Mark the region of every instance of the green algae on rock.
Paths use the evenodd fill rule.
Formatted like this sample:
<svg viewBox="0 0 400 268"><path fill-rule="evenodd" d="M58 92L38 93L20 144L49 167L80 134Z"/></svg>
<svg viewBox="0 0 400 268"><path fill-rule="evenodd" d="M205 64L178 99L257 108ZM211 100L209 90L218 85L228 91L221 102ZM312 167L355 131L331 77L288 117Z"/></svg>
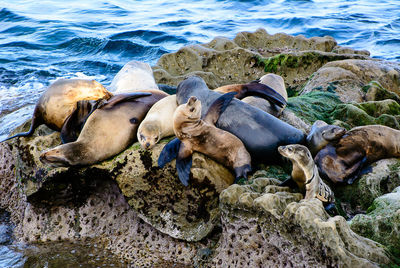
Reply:
<svg viewBox="0 0 400 268"><path fill-rule="evenodd" d="M400 265L400 187L398 187L392 191L375 199L365 215L360 214L355 216L350 222L350 226L353 231L361 235L383 244L388 247L389 251L399 259L398 265Z"/></svg>

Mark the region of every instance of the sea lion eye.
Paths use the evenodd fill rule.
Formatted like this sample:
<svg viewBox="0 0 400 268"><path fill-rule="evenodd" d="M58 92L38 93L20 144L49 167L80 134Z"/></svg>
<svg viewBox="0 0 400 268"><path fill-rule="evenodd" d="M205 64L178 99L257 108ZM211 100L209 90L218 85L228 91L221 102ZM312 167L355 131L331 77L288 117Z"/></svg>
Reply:
<svg viewBox="0 0 400 268"><path fill-rule="evenodd" d="M194 108L192 108L191 107L190 112L192 112L196 109Z"/></svg>
<svg viewBox="0 0 400 268"><path fill-rule="evenodd" d="M157 136L156 135L155 140L158 140L159 137Z"/></svg>

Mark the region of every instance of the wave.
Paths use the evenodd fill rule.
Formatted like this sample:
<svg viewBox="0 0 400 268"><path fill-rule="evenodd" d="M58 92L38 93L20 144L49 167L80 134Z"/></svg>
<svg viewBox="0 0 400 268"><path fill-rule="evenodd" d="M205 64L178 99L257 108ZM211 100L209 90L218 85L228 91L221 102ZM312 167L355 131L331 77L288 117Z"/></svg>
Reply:
<svg viewBox="0 0 400 268"><path fill-rule="evenodd" d="M1 8L3 9L0 9L0 22L17 22L25 20L29 20L27 18L22 16L18 15L15 13L5 8Z"/></svg>

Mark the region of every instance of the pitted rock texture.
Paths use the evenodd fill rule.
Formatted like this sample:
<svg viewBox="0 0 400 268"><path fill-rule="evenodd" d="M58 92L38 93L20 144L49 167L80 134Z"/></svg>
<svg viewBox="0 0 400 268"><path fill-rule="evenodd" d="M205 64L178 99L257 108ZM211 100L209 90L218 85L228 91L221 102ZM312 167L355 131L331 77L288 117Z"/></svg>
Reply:
<svg viewBox="0 0 400 268"><path fill-rule="evenodd" d="M350 223L352 230L361 235L379 242L388 247L393 254L400 256L400 187L397 187L394 191L376 198L370 208L368 208L368 213L365 215L360 214L355 216Z"/></svg>
<svg viewBox="0 0 400 268"><path fill-rule="evenodd" d="M156 81L163 84L176 85L186 77L190 75L197 75L203 78L209 87L213 89L223 85L248 82L259 78L268 71L281 75L284 79L287 87L296 88L303 84L312 73L329 61L348 59L368 59L369 52L346 49L340 49L334 39L328 36L324 37L305 38L304 36L292 36L282 33L270 35L263 29L259 29L253 33L247 32L241 32L232 40L222 37L218 37L206 44L185 46L174 53L164 54L153 68Z"/></svg>
<svg viewBox="0 0 400 268"><path fill-rule="evenodd" d="M220 200L220 205L222 212L222 219L223 231L220 243L213 258L213 264L217 267L331 267L377 267L381 264L390 264L390 259L380 244L358 235L351 231L345 219L340 216L330 217L325 211L320 201L316 199L305 201L300 193L292 193L287 187L278 187L276 179L258 178L254 180L254 185L232 185L221 193Z"/></svg>
<svg viewBox="0 0 400 268"><path fill-rule="evenodd" d="M39 157L41 152L60 143L58 132L42 136L35 136L28 138L15 139L9 142L13 149L13 156L15 160L15 171L21 183L21 187L28 201L43 206L64 204L70 202L79 204L85 201L91 192L99 188L98 182L104 180L115 180L132 209L137 212L138 216L158 230L176 238L188 241L198 241L208 235L219 222L220 215L218 207L219 193L233 183L234 178L231 172L221 165L203 155L195 153L193 157L192 176L188 187L183 186L176 175L175 161L167 165L162 169L158 167L157 162L159 154L166 142L159 144L151 151L141 150L138 143L134 144L123 152L111 159L95 165L83 167L53 168L40 163ZM46 126L41 126L38 132L46 133Z"/></svg>
<svg viewBox="0 0 400 268"><path fill-rule="evenodd" d="M89 239L100 246L111 250L116 256L126 260L133 267L151 267L161 263L161 267L166 263L188 265L192 264L199 249L210 246L208 239L204 239L201 243L191 244L181 240L177 240L157 230L143 221L129 205L115 182L108 179L92 178L96 187L86 194L86 199L75 202L71 199L63 203L57 202L48 202L38 199L28 203L20 178L16 177L16 171L15 160L11 146L4 142L0 146L0 208L8 211L15 227L13 235L18 242L40 242L66 240L76 241Z"/></svg>
<svg viewBox="0 0 400 268"><path fill-rule="evenodd" d="M316 90L325 90L335 92L343 102L351 102L349 101L362 102L365 98L365 92L361 89L372 81L376 81L380 83L381 86L389 91L400 94L400 65L396 63L376 60L367 60L347 59L330 62L325 65L313 74L312 78L308 81L303 90L302 93L303 94Z"/></svg>

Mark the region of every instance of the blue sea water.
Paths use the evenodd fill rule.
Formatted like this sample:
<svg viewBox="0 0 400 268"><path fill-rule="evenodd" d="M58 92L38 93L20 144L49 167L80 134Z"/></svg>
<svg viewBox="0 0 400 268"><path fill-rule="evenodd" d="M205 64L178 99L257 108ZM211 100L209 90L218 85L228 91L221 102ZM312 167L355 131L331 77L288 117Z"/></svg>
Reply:
<svg viewBox="0 0 400 268"><path fill-rule="evenodd" d="M302 34L308 37L329 35L334 37L340 45L370 50L372 57L400 61L400 0L375 1L361 0L272 0L266 1L224 0L201 0L197 1L183 0L170 1L162 0L151 1L145 0L136 1L118 0L71 0L67 1L55 0L0 0L0 140L6 137L10 131L30 117L33 111L34 104L49 83L60 77L91 77L108 87L113 77L124 64L133 59L147 62L153 65L162 54L175 51L184 45L208 42L216 36L224 36L232 38L240 31L254 31L258 28L263 27L271 34L282 32L295 35Z"/></svg>

